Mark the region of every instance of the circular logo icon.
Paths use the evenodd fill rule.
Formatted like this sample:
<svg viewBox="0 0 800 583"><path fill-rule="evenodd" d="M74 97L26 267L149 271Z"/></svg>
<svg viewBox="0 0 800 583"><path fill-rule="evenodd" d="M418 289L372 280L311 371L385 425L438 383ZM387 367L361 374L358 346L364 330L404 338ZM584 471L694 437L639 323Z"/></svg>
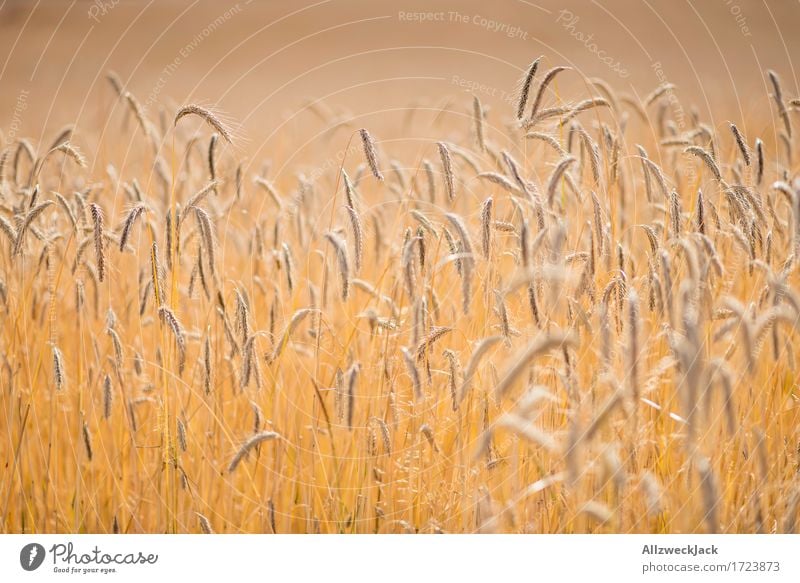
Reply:
<svg viewBox="0 0 800 583"><path fill-rule="evenodd" d="M27 571L33 571L41 566L45 558L46 553L44 547L37 543L30 543L23 547L20 553L20 563L23 569Z"/></svg>

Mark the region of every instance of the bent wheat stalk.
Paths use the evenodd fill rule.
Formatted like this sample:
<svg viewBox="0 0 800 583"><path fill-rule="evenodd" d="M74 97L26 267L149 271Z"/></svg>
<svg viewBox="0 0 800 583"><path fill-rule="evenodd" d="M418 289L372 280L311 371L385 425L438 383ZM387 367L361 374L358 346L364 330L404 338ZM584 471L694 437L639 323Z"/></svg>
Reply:
<svg viewBox="0 0 800 583"><path fill-rule="evenodd" d="M498 399L503 397L512 387L517 380L525 373L536 358L556 348L577 347L577 339L572 333L560 331L555 331L540 336L533 341L514 358L514 363L508 369L495 387L495 394Z"/></svg>
<svg viewBox="0 0 800 583"><path fill-rule="evenodd" d="M251 436L248 440L243 443L232 459L228 467L228 472L233 473L243 459L253 448L266 441L278 440L282 437L277 433L272 431L264 431Z"/></svg>

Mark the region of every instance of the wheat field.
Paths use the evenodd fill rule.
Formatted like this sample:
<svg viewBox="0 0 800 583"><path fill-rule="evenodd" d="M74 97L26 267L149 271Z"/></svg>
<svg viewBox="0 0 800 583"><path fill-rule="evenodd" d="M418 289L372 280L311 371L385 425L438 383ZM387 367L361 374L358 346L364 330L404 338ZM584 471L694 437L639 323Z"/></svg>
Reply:
<svg viewBox="0 0 800 583"><path fill-rule="evenodd" d="M267 157L247 140L247 124L200 99L180 102L160 95L160 107L146 106L136 87L109 68L92 92L97 118L88 124L50 127L42 139L3 136L0 163L0 514L3 532L104 533L792 533L800 517L800 393L796 361L800 339L800 183L797 172L800 97L783 82L786 70L761 71L772 104L744 118L711 123L668 82L626 90L613 78L587 77L554 54L536 52L515 63L521 73L505 75L507 99L487 105L486 94L448 91L405 101L405 106L365 120L344 107L298 96Z"/></svg>

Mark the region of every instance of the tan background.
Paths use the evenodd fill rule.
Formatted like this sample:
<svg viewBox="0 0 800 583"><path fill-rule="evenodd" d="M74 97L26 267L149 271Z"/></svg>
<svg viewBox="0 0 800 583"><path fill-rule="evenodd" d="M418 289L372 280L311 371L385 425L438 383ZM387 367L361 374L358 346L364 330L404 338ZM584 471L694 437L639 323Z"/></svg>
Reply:
<svg viewBox="0 0 800 583"><path fill-rule="evenodd" d="M26 91L26 109L20 116L21 133L37 139L44 129L77 120L79 126L100 123L94 114L108 88L102 74L113 67L142 102L161 84L159 103L196 101L217 105L245 127L246 144L258 144L274 123L305 98L328 96L325 102L346 104L351 112L366 113L403 106L415 98L460 93L454 75L497 89L480 95L487 105L502 106L501 91L509 91L530 59L544 53L548 65L569 63L585 76L603 76L621 90L643 94L659 83L652 62L661 61L666 78L677 84L681 100L695 104L715 126L725 122L728 116L746 119L768 104L763 70L772 67L782 75L787 94L796 95L798 82L790 57L799 50L795 30L800 21L800 5L796 2L715 1L565 2L506 0L490 2L470 1L268 1L120 2L4 1L0 10L0 98L2 127L8 128L20 92ZM625 80L613 72L556 21L562 8L580 17L573 30L593 37L598 47L632 73ZM445 22L412 23L399 20L399 12L444 11ZM514 39L471 22L476 15L522 29ZM735 110L708 112L705 104L719 95L736 95L724 101ZM179 56L198 34L203 38L186 57ZM451 22L449 12L458 12L468 23ZM181 61L166 75L163 68L178 57ZM580 79L575 75L558 80L565 85Z"/></svg>

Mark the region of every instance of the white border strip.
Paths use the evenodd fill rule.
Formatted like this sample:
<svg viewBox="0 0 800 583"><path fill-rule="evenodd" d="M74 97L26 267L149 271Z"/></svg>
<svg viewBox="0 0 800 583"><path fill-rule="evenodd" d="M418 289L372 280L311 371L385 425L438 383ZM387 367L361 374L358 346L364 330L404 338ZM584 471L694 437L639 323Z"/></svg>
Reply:
<svg viewBox="0 0 800 583"><path fill-rule="evenodd" d="M629 581L800 581L800 535L337 535L76 535L1 535L0 540L0 582L77 581L106 581L115 583L182 580L187 583L257 581L332 583L336 582L421 582L512 581L516 582ZM41 563L34 571L26 571L20 563Z"/></svg>

